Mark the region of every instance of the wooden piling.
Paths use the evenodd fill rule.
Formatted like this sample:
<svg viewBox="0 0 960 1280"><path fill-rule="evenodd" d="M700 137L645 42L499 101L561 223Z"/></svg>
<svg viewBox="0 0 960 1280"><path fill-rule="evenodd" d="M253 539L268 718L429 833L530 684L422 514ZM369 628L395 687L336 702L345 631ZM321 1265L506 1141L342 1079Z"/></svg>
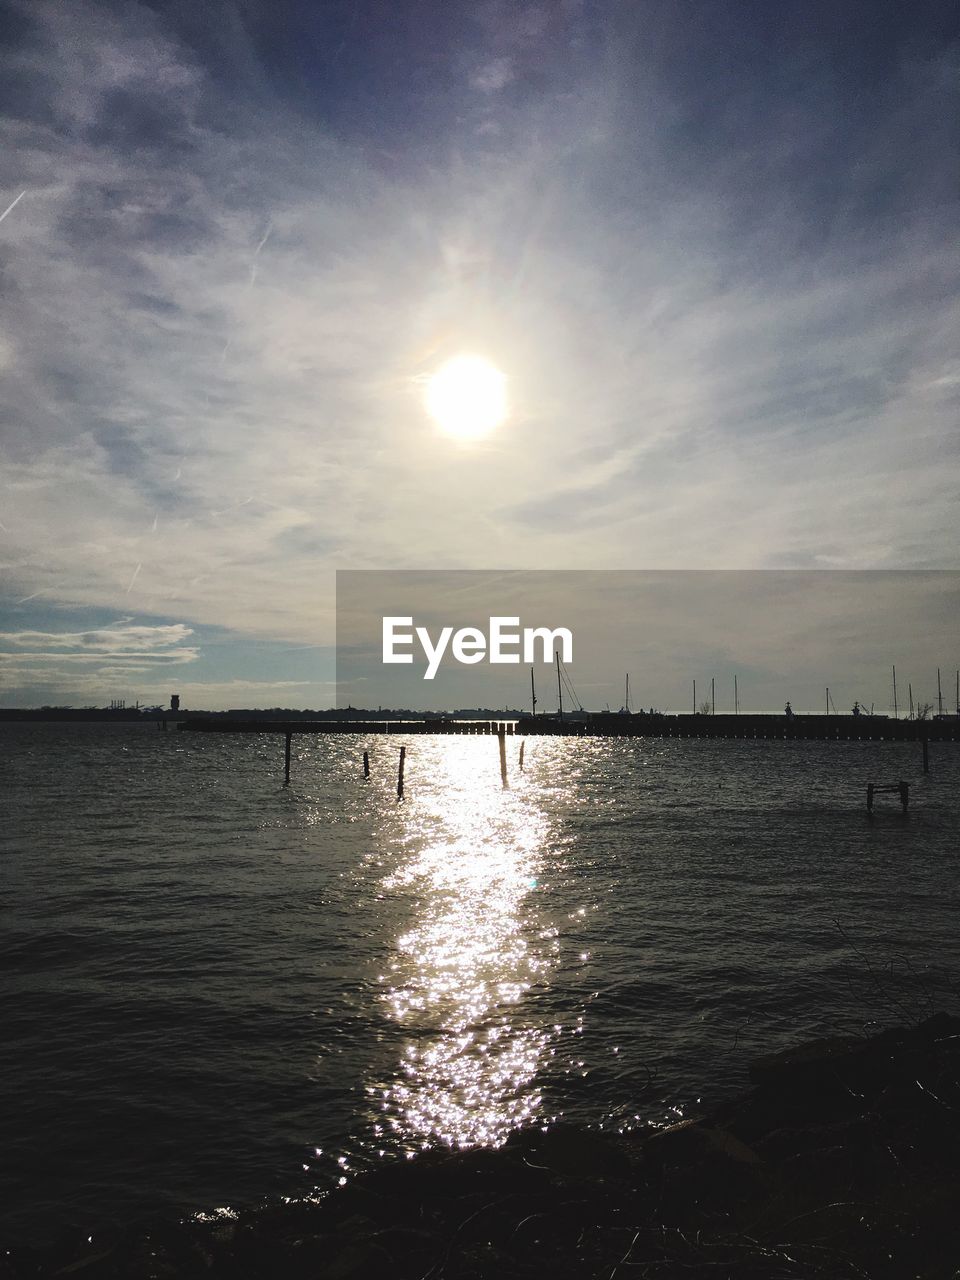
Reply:
<svg viewBox="0 0 960 1280"><path fill-rule="evenodd" d="M406 746L401 746L400 750L398 774L397 796L398 800L402 800L404 795L404 780L405 758Z"/></svg>
<svg viewBox="0 0 960 1280"><path fill-rule="evenodd" d="M292 732L285 733L285 745L284 786L289 785L290 779L291 752Z"/></svg>
<svg viewBox="0 0 960 1280"><path fill-rule="evenodd" d="M520 745L519 758L519 769L522 773L524 769L524 756L525 740L522 740Z"/></svg>
<svg viewBox="0 0 960 1280"><path fill-rule="evenodd" d="M909 797L909 783L900 779L896 784L884 785L868 784L866 801L868 814L872 814L875 794L879 792L897 792L904 816L908 813Z"/></svg>
<svg viewBox="0 0 960 1280"><path fill-rule="evenodd" d="M504 788L508 785L505 737L505 726L501 725L498 728L498 736L501 778Z"/></svg>
<svg viewBox="0 0 960 1280"><path fill-rule="evenodd" d="M369 757L368 751L363 751L363 769L365 778L369 778L370 774Z"/></svg>

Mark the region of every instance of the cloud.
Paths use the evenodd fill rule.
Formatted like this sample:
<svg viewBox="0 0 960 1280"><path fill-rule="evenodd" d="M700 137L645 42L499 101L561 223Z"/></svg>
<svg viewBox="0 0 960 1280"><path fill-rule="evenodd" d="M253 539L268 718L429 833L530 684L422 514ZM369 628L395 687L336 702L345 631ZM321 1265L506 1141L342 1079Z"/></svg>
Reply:
<svg viewBox="0 0 960 1280"><path fill-rule="evenodd" d="M80 631L49 631L34 629L0 632L0 688L9 702L16 697L31 702L62 698L64 689L70 691L70 700L103 699L112 687L127 688L132 680L138 686L156 692L155 678L162 673L164 682L182 667L198 662L201 649L184 643L195 632L185 624L141 625L124 618L106 627Z"/></svg>
<svg viewBox="0 0 960 1280"><path fill-rule="evenodd" d="M711 148L696 133L695 89L671 81L653 54L585 44L583 8L566 6L577 29L556 28L547 6L521 6L503 31L504 5L480 7L468 67L450 101L444 148L419 135L389 157L375 135L315 126L278 90L241 37L227 70L150 7L24 5L32 33L0 67L9 86L3 130L8 166L0 207L27 193L2 221L0 571L13 596L169 617L307 645L331 640L334 567L758 567L770 565L943 565L955 563L957 264L939 181L950 159L944 124L953 54L903 55L873 119L845 119L823 74L803 94L724 98L725 146ZM438 437L421 409L423 381L442 359L460 349L482 349L508 373L513 417L497 435L470 449ZM140 656L168 651L158 643L84 640L77 649ZM47 657L67 644L8 642Z"/></svg>
<svg viewBox="0 0 960 1280"><path fill-rule="evenodd" d="M41 662L50 661L59 664L77 663L103 666L107 658L114 663L127 660L139 670L149 670L148 662L156 665L177 664L195 661L198 656L198 649L185 648L169 652L151 653L112 651L106 653L70 653L57 650L52 652L39 651L22 653L0 653L0 663L9 662L18 665L27 662Z"/></svg>
<svg viewBox="0 0 960 1280"><path fill-rule="evenodd" d="M105 628L76 632L50 632L27 630L12 632L0 632L0 645L11 645L21 648L37 647L54 652L65 650L85 650L82 656L117 655L130 650L141 656L165 657L157 650L169 650L193 634L193 629L183 624L148 626L119 622Z"/></svg>
<svg viewBox="0 0 960 1280"><path fill-rule="evenodd" d="M480 67L470 78L471 85L483 93L489 94L501 91L514 77L512 60L508 57L498 57Z"/></svg>

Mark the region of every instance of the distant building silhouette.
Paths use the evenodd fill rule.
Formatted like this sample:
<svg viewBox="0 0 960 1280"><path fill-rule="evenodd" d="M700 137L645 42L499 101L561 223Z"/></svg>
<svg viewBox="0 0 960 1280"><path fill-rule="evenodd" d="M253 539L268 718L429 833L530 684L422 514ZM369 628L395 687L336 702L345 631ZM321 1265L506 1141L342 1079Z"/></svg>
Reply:
<svg viewBox="0 0 960 1280"><path fill-rule="evenodd" d="M180 696L175 693L171 695L170 704L170 708L171 712L178 712L180 708Z"/></svg>

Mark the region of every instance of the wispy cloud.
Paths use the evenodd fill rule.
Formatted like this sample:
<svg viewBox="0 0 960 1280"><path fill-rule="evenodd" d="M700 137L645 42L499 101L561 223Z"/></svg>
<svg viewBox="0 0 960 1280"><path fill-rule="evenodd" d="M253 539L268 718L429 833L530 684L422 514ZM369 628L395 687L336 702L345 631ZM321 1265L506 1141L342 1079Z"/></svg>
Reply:
<svg viewBox="0 0 960 1280"><path fill-rule="evenodd" d="M0 645L14 646L18 649L37 648L57 654L67 650L90 656L120 654L126 651L142 655L163 656L176 646L182 654L182 642L193 634L193 629L183 624L148 626L119 622L107 627L93 630L72 632L52 632L33 630L23 630L12 632L0 632Z"/></svg>
<svg viewBox="0 0 960 1280"><path fill-rule="evenodd" d="M0 693L7 699L16 691L30 701L56 699L59 691L70 691L71 698L104 700L104 691L119 686L125 693L132 681L139 689L157 693L157 677L198 662L200 649L184 642L195 633L185 624L142 625L124 618L107 627L74 632L28 629L0 632Z"/></svg>
<svg viewBox="0 0 960 1280"><path fill-rule="evenodd" d="M513 79L514 73L512 59L503 55L485 63L475 71L470 78L471 86L485 93L495 93L500 91Z"/></svg>

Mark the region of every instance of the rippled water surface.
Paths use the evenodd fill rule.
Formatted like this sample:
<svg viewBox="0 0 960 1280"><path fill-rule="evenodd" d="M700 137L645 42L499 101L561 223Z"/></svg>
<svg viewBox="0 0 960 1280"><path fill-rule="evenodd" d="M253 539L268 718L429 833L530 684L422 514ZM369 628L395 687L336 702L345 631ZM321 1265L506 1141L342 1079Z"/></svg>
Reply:
<svg viewBox="0 0 960 1280"><path fill-rule="evenodd" d="M515 1125L558 1118L613 1127L663 1121L693 1103L743 1087L750 1058L804 1037L910 1018L956 1003L960 751L935 745L926 779L915 744L528 739L523 774L517 768L518 741L507 739L511 787L502 789L495 738L294 738L293 785L282 788L282 737L159 734L153 726L0 724L3 769L2 888L3 1034L0 1043L4 1169L0 1183L0 1228L9 1241L48 1233L50 1220L86 1228L324 1189L362 1166L437 1144L499 1143ZM905 778L913 785L909 820L884 796L872 821L864 813L865 784ZM396 803L399 745L407 744L405 801ZM372 777L363 780L362 751L370 750Z"/></svg>

